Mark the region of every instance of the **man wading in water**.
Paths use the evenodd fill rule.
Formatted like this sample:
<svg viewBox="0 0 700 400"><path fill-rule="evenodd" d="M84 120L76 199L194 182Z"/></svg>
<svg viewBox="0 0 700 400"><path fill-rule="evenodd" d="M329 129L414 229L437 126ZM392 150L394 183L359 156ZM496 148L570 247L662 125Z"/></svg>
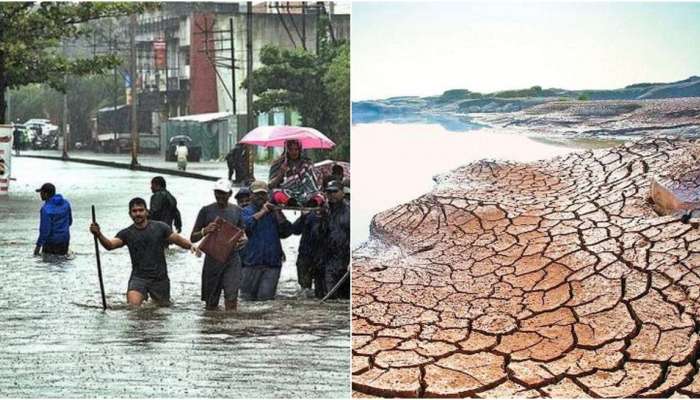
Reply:
<svg viewBox="0 0 700 400"><path fill-rule="evenodd" d="M151 220L163 222L172 228L173 222L177 233L181 233L182 224L180 212L177 207L177 202L173 195L167 190L165 179L161 176L156 176L151 181L151 190L153 194L151 197L150 202L149 216Z"/></svg>
<svg viewBox="0 0 700 400"><path fill-rule="evenodd" d="M174 232L168 225L159 221L149 221L145 200L141 198L133 198L129 203L129 214L134 223L130 226L122 230L112 239L108 239L101 233L99 225L94 223L90 225L90 232L97 237L104 248L108 250L116 249L124 246L128 247L132 264L132 272L129 280L127 294L127 301L129 305L139 307L150 295L158 305L166 306L170 304L170 286L164 252L167 243L173 243L185 249L189 249L195 254L199 255L198 249L190 241Z"/></svg>
<svg viewBox="0 0 700 400"><path fill-rule="evenodd" d="M226 310L233 311L237 309L237 301L241 280L241 260L239 252L247 244L247 238L244 233L230 254L226 263L222 264L209 255L205 255L202 277L201 300L206 302L207 310L217 310L221 293L223 289ZM242 230L246 229L241 216L241 207L228 203L232 193L231 182L227 179L220 179L215 184L213 189L215 202L203 207L199 212L190 237L191 242L197 242L210 233L218 231L221 227L214 221L218 218L225 220Z"/></svg>
<svg viewBox="0 0 700 400"><path fill-rule="evenodd" d="M41 253L47 254L66 255L68 251L70 239L70 227L73 221L70 203L59 194L56 194L56 189L54 185L50 183L44 183L36 192L40 193L41 199L45 202L40 211L40 232L33 255L38 255Z"/></svg>

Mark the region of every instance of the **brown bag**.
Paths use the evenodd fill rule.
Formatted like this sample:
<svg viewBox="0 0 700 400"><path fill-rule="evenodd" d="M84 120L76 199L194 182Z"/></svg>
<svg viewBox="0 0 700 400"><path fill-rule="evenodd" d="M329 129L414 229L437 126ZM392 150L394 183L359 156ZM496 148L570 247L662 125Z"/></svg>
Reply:
<svg viewBox="0 0 700 400"><path fill-rule="evenodd" d="M204 238L199 248L203 252L217 261L222 264L226 263L229 257L238 243L244 232L244 231L225 220L218 217L213 221L220 226L219 230L208 234Z"/></svg>

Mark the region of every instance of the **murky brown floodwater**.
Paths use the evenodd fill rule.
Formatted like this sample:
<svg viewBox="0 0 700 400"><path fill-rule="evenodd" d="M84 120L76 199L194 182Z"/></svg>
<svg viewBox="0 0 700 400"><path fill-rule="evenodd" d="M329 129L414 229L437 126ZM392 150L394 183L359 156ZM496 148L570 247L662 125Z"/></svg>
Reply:
<svg viewBox="0 0 700 400"><path fill-rule="evenodd" d="M13 162L13 181L9 198L0 199L0 396L9 397L348 397L350 353L349 305L348 301L322 304L315 300L296 299L296 272L294 266L298 236L283 241L288 260L283 269L277 300L263 303L242 302L236 314L204 311L199 298L201 266L203 261L178 248L168 249L167 258L174 306L167 308L146 307L140 310L126 309L125 290L131 267L127 248L110 252L100 249L109 311L102 312L92 236L88 232L91 204L96 205L98 221L108 236L131 224L127 211L128 199L137 196L150 198L149 183L154 174L35 159L15 158ZM46 181L52 181L73 206L74 223L71 232L71 247L75 254L73 260L47 261L32 256L37 231L40 200L34 189ZM212 182L166 176L168 188L177 198L183 218L183 232L189 235L199 208L213 201Z"/></svg>

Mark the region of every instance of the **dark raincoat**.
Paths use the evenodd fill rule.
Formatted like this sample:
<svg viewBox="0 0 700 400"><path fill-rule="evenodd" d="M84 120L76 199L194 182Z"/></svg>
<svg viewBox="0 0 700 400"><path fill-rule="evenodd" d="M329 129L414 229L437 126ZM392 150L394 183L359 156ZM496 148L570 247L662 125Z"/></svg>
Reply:
<svg viewBox="0 0 700 400"><path fill-rule="evenodd" d="M70 239L70 227L72 224L72 213L70 203L59 194L56 194L48 199L42 207L40 213L40 233L36 245L39 246L63 244L69 243Z"/></svg>
<svg viewBox="0 0 700 400"><path fill-rule="evenodd" d="M319 266L323 274L324 295L330 291L346 273L350 262L350 205L344 200L335 204L329 204L329 213L321 219L319 226ZM331 298L349 298L350 279L347 279Z"/></svg>
<svg viewBox="0 0 700 400"><path fill-rule="evenodd" d="M171 193L165 189L160 189L151 195L150 204L149 219L163 222L172 228L173 224L178 231L181 231L182 225L181 216L177 206L177 201Z"/></svg>

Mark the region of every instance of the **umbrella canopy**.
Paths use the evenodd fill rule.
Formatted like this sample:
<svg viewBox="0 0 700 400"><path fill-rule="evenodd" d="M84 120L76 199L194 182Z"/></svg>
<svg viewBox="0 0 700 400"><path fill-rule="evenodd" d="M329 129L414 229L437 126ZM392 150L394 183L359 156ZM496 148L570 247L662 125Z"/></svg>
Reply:
<svg viewBox="0 0 700 400"><path fill-rule="evenodd" d="M169 144L171 144L176 143L182 141L190 143L192 142L192 138L190 136L184 135L178 135L171 138L170 137Z"/></svg>
<svg viewBox="0 0 700 400"><path fill-rule="evenodd" d="M251 131L240 141L241 143L250 144L268 147L283 147L286 141L294 139L299 141L303 149L330 149L336 144L323 134L314 128L282 125L283 126L264 126L256 128Z"/></svg>
<svg viewBox="0 0 700 400"><path fill-rule="evenodd" d="M342 161L326 160L319 162L315 163L313 168L320 180L328 176L332 175L332 169L333 165L337 164L343 167L343 172L344 178L350 179L350 163Z"/></svg>

